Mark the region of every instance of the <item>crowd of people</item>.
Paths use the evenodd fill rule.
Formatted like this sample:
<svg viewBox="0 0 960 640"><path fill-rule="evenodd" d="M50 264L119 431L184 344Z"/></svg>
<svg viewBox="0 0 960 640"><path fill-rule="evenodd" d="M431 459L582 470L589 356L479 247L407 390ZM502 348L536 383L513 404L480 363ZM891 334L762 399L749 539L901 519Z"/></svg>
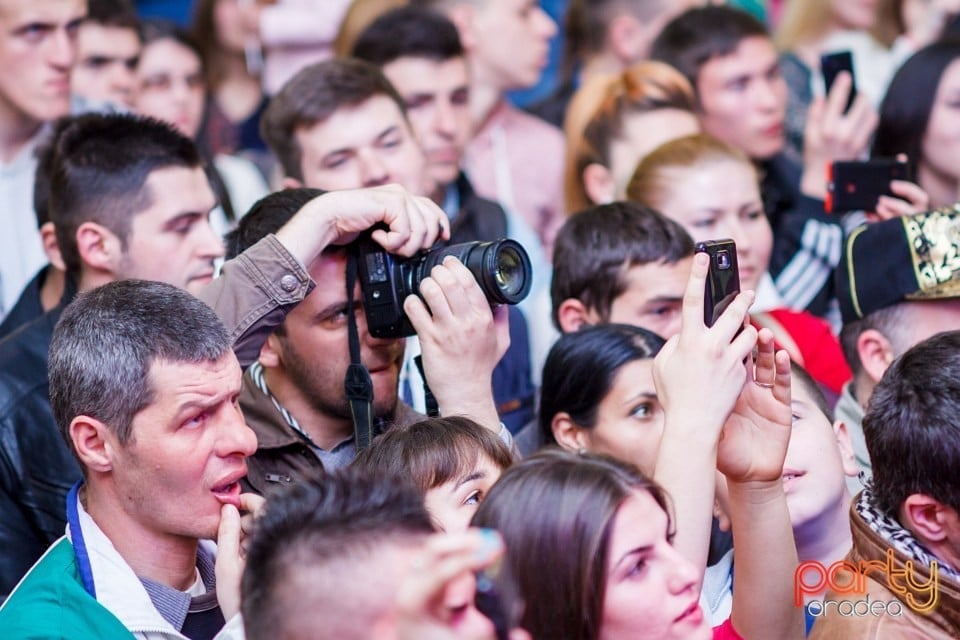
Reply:
<svg viewBox="0 0 960 640"><path fill-rule="evenodd" d="M650 640L960 638L960 110L960 3L953 0L698 2L691 0L568 0L560 25L534 0L196 0L191 27L140 17L130 0L0 0L0 518L0 637L13 638ZM872 160L903 167L866 209L835 211L832 165ZM732 239L740 288L710 323L710 263L701 243ZM533 105L515 104L513 93L538 83L557 35L565 42L561 78L552 94ZM853 67L825 86L821 59L849 52Z"/></svg>

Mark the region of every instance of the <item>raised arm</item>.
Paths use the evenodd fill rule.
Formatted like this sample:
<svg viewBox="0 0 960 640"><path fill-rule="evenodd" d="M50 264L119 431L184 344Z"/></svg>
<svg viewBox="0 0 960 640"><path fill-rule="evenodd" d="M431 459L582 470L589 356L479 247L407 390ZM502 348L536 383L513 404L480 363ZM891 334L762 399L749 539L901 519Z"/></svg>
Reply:
<svg viewBox="0 0 960 640"><path fill-rule="evenodd" d="M703 322L703 303L708 264L705 255L697 253L684 297L680 333L669 340L655 360L654 376L658 397L665 411L663 435L653 478L668 491L674 503L676 526L675 546L702 571L706 566L714 500L717 445L721 430L739 395L747 375L743 362L748 357L756 341L756 331L751 325L744 326L748 308L753 300L753 292L742 292L710 329Z"/></svg>
<svg viewBox="0 0 960 640"><path fill-rule="evenodd" d="M748 368L747 380L733 410L724 427L718 450L717 467L727 478L730 515L733 527L735 569L734 578L732 623L739 634L748 639L802 639L804 632L802 609L793 606L793 578L798 562L790 518L782 484L783 465L792 427L790 361L786 351L774 352L773 334L764 328L758 337L756 366Z"/></svg>
<svg viewBox="0 0 960 640"><path fill-rule="evenodd" d="M442 210L429 199L411 195L399 186L389 185L375 188L330 192L311 200L277 234L268 236L223 266L222 275L205 288L200 297L215 310L233 338L235 351L242 367L255 360L265 339L283 320L286 313L309 293L313 285L305 267L315 260L328 245L349 243L360 233L383 221L389 230L376 230L372 238L392 253L409 256L443 238L449 239L449 220Z"/></svg>

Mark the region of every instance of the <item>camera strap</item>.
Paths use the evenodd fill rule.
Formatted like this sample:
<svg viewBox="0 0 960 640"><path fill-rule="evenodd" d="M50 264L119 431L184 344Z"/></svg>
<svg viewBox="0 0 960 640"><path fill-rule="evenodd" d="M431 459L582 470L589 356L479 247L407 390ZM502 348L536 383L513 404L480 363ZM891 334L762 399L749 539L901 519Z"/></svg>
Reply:
<svg viewBox="0 0 960 640"><path fill-rule="evenodd" d="M357 276L357 253L355 247L350 247L347 252L346 273L346 288L348 311L348 337L350 361L345 378L345 395L348 401L353 419L356 451L361 451L371 444L373 433L373 384L369 373L361 362L359 337L354 306L354 292Z"/></svg>
<svg viewBox="0 0 960 640"><path fill-rule="evenodd" d="M424 396L426 413L430 417L438 417L440 414L438 403L428 384L423 364L422 355L416 355L414 360L423 382Z"/></svg>

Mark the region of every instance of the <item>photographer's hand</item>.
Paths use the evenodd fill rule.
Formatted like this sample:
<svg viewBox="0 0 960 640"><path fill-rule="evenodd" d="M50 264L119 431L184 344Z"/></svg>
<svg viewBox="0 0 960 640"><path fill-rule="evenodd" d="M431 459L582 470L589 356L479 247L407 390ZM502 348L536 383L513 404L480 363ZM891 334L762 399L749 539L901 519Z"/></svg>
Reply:
<svg viewBox="0 0 960 640"><path fill-rule="evenodd" d="M433 245L438 239L449 239L449 220L443 210L428 198L413 196L397 184L371 188L328 192L310 201L282 228L274 235L303 265L308 265L330 244L348 244L364 231L381 222L389 226L389 231L377 230L372 235L373 239L391 253L408 256Z"/></svg>
<svg viewBox="0 0 960 640"><path fill-rule="evenodd" d="M496 433L500 432L500 422L492 392L492 372L509 346L509 329L506 322L506 309L499 309L495 315L473 274L455 258L447 257L421 282L420 292L427 304L413 294L404 301L404 309L419 337L426 380L438 403L441 415L466 415Z"/></svg>

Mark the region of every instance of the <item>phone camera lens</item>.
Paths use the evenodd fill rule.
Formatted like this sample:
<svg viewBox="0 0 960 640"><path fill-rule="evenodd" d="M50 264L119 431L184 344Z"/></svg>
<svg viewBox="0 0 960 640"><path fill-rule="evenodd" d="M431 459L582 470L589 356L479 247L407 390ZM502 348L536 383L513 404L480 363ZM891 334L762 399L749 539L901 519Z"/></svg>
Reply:
<svg viewBox="0 0 960 640"><path fill-rule="evenodd" d="M717 267L721 270L727 270L731 268L731 262L729 252L725 250L720 250L722 251L718 251L716 258Z"/></svg>

